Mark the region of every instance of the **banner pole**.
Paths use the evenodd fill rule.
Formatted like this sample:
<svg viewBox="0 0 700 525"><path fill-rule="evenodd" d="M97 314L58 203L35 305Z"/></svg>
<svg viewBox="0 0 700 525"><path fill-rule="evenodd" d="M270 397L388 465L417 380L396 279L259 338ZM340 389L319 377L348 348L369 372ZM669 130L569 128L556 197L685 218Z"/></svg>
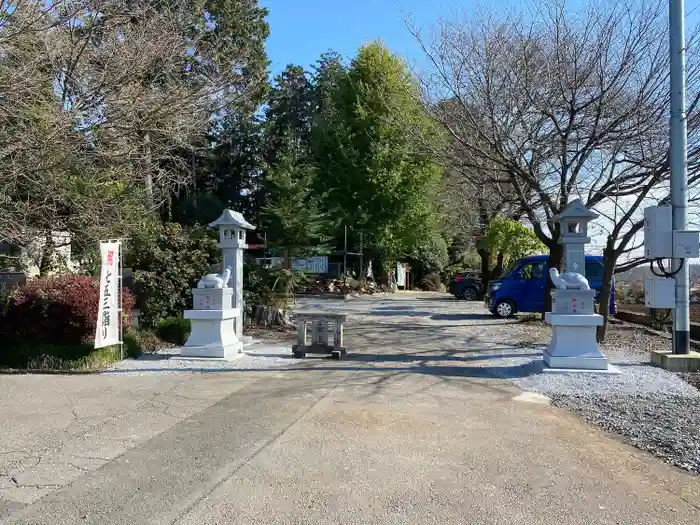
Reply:
<svg viewBox="0 0 700 525"><path fill-rule="evenodd" d="M124 322L123 299L123 241L121 238L118 242L119 260L119 329L120 351L120 360L124 360L124 344L123 340L124 328L123 326Z"/></svg>

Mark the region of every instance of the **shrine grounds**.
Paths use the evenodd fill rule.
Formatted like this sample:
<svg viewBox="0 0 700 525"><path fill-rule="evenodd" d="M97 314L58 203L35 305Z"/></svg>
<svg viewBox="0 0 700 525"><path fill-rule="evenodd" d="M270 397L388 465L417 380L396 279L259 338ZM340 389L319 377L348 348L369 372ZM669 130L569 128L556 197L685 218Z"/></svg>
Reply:
<svg viewBox="0 0 700 525"><path fill-rule="evenodd" d="M649 350L669 341L633 325L614 325L602 350L623 373L617 376L541 374L541 350L551 332L538 321L506 321L489 316L480 304L455 300L443 294L403 293L341 301L302 299L296 308L346 312L350 318L345 334L350 356L340 362L313 356L302 361L284 357L285 336L279 336L228 365L173 361L157 355L141 362L127 361L100 375L0 375L0 524L238 524L315 523L644 524L698 523L700 511L700 457L700 392L676 375L648 366Z"/></svg>

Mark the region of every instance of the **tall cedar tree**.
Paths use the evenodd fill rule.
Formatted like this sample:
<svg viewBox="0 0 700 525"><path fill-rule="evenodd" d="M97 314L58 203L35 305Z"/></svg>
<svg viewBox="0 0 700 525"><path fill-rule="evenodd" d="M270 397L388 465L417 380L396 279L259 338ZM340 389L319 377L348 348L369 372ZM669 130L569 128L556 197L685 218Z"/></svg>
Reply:
<svg viewBox="0 0 700 525"><path fill-rule="evenodd" d="M339 223L364 231L369 255L375 259L375 269L388 271L392 263L407 253L424 237L434 221L433 204L434 193L441 176L441 171L424 148L414 138L407 125L420 128L423 138L437 132L421 109L418 87L401 59L391 54L382 43L375 42L362 47L345 74L339 74L336 84L332 89L332 107L326 107L314 127L314 147L319 166L318 193L325 195L324 205ZM382 281L388 274L377 273Z"/></svg>
<svg viewBox="0 0 700 525"><path fill-rule="evenodd" d="M324 233L326 221L313 192L314 183L317 173L314 166L293 153L288 153L278 159L274 166L266 172L265 182L268 193L268 202L263 209L263 218L266 224L269 245L282 251L287 267L292 256L317 253L324 250L323 243L328 240Z"/></svg>

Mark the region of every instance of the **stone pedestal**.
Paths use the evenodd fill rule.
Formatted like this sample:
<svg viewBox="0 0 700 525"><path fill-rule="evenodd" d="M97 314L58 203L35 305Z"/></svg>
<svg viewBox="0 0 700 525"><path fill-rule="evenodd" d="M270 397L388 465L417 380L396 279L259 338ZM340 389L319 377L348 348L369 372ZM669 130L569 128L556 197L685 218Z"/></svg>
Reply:
<svg viewBox="0 0 700 525"><path fill-rule="evenodd" d="M568 315L589 315L595 313L595 290L568 290L561 289L552 291L552 309L555 314Z"/></svg>
<svg viewBox="0 0 700 525"><path fill-rule="evenodd" d="M547 313L544 320L553 326L552 341L544 353L545 365L551 368L589 370L608 370L608 360L600 350L597 343L596 336L597 327L603 324L603 317L594 313L595 290L555 290L554 295L553 313Z"/></svg>
<svg viewBox="0 0 700 525"><path fill-rule="evenodd" d="M237 308L231 308L233 289L229 288L222 289L192 289L194 309L185 311L183 316L191 321L191 333L187 341L181 349L181 357L232 359L241 352L243 344L238 338L234 330L234 320L241 316L241 310Z"/></svg>

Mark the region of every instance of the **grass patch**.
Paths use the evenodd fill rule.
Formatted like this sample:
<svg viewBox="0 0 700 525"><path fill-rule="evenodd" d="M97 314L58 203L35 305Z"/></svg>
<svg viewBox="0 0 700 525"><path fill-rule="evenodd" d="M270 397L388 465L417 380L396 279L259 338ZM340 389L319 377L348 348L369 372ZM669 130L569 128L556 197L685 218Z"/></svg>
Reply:
<svg viewBox="0 0 700 525"><path fill-rule="evenodd" d="M92 344L66 345L57 345L24 343L22 344L12 344L4 348L0 356L0 369L7 371L55 371L78 372L92 372L102 370L120 359L120 346L115 346L98 349L94 349Z"/></svg>
<svg viewBox="0 0 700 525"><path fill-rule="evenodd" d="M137 358L144 353L152 353L160 349L173 347L180 345L175 345L165 340L159 335L157 330L143 328L141 329L132 329L124 334L124 345L125 357L133 358Z"/></svg>
<svg viewBox="0 0 700 525"><path fill-rule="evenodd" d="M526 323L537 323L544 324L541 314L531 313L525 314L519 314L516 318L516 322L525 324Z"/></svg>
<svg viewBox="0 0 700 525"><path fill-rule="evenodd" d="M84 373L95 372L103 370L121 359L121 349L118 345L94 350L93 344L66 344L62 345L33 342L3 344L0 354L0 372L51 372ZM162 340L154 330L142 329L131 329L124 334L124 358L137 358L143 353L149 353L172 345Z"/></svg>

